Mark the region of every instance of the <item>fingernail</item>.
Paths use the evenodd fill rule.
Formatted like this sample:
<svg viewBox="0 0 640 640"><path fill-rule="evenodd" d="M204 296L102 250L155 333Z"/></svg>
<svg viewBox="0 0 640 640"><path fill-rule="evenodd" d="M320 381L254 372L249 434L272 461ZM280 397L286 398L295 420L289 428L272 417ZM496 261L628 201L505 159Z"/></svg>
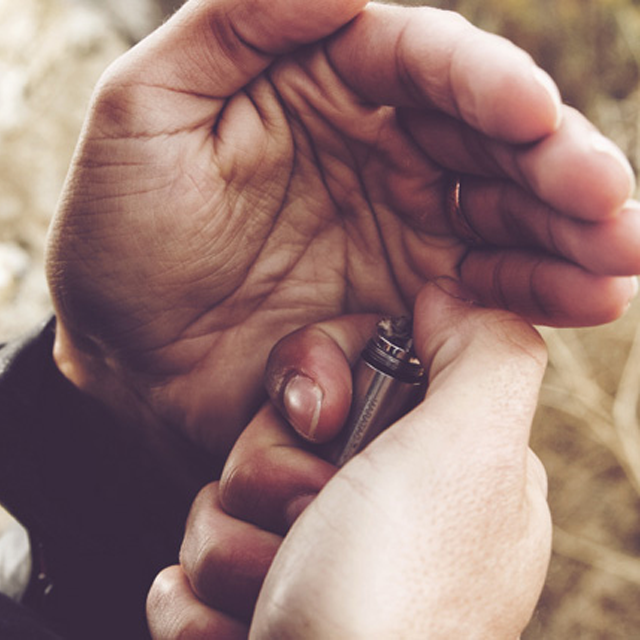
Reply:
<svg viewBox="0 0 640 640"><path fill-rule="evenodd" d="M598 132L593 132L590 141L591 146L596 152L605 154L616 160L628 175L630 182L630 195L635 189L635 183L636 179L633 170L629 161L619 147L610 140Z"/></svg>
<svg viewBox="0 0 640 640"><path fill-rule="evenodd" d="M440 276L432 281L432 283L449 296L469 304L480 306L480 304L475 295L464 285L460 281L448 276Z"/></svg>
<svg viewBox="0 0 640 640"><path fill-rule="evenodd" d="M560 125L563 117L562 100L559 90L556 84L548 73L539 67L535 66L533 70L533 75L534 81L536 81L550 97L556 111L556 120L555 125L557 129Z"/></svg>
<svg viewBox="0 0 640 640"><path fill-rule="evenodd" d="M304 375L296 374L287 382L283 394L283 403L288 419L297 431L306 438L313 440L320 416L323 399L323 393L319 386L310 378Z"/></svg>

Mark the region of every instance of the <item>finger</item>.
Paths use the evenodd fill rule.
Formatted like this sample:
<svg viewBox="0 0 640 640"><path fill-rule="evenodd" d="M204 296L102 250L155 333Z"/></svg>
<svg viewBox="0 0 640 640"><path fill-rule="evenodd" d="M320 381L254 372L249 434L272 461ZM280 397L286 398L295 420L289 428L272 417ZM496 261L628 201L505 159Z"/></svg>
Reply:
<svg viewBox="0 0 640 640"><path fill-rule="evenodd" d="M175 98L180 99L179 93L223 99L236 93L266 68L276 56L293 50L300 45L312 42L329 35L349 21L367 3L363 0L321 0L311 3L299 0L190 0L169 21L137 47L128 58L128 68L138 81L148 86L160 85L176 92ZM120 81L126 83L126 77L119 75Z"/></svg>
<svg viewBox="0 0 640 640"><path fill-rule="evenodd" d="M249 622L264 578L281 541L281 537L229 516L222 508L219 498L219 488L216 482L204 488L195 500L188 520L184 539L180 554L180 561L193 592L206 605L235 619Z"/></svg>
<svg viewBox="0 0 640 640"><path fill-rule="evenodd" d="M551 79L521 50L503 38L479 30L455 13L428 8L409 9L371 4L339 36L329 41L327 49L331 61L341 78L366 101L373 103L436 108L461 119L489 136L517 142L529 142L551 133L557 126L561 115L559 93Z"/></svg>
<svg viewBox="0 0 640 640"><path fill-rule="evenodd" d="M327 441L335 435L346 419L351 401L351 366L374 331L378 316L369 315L365 316L348 316L303 328L281 340L272 350L266 367L265 384L271 399L301 436L311 441L320 442Z"/></svg>
<svg viewBox="0 0 640 640"><path fill-rule="evenodd" d="M635 179L630 164L619 149L599 132L579 112L567 110L563 123L557 133L517 154L517 167L534 193L539 197L561 211L582 219L599 220L616 214L635 189Z"/></svg>
<svg viewBox="0 0 640 640"><path fill-rule="evenodd" d="M560 128L536 144L521 146L508 145L481 134L468 127L462 127L456 119L440 114L427 113L414 109L401 111L398 116L402 126L428 157L446 170L462 174L509 178L549 206L561 213L585 220L600 220L616 215L635 188L635 181L630 164L618 148L594 128L590 122L575 110L566 108Z"/></svg>
<svg viewBox="0 0 640 640"><path fill-rule="evenodd" d="M519 248L541 250L574 263L595 274L604 275L632 275L640 273L640 253L637 249L640 244L640 203L628 200L618 214L600 222L588 222L562 215L510 181L480 179L466 176L460 184L459 202L461 215L474 236L474 244L492 247Z"/></svg>
<svg viewBox="0 0 640 640"><path fill-rule="evenodd" d="M304 443L283 419L270 402L257 415L241 435L228 458L220 480L220 501L225 513L269 531L284 534L306 506L336 472L336 468L307 450Z"/></svg>
<svg viewBox="0 0 640 640"><path fill-rule="evenodd" d="M147 616L150 630L153 640L174 640L178 638L185 640L199 640L206 638L213 640L245 640L248 636L248 628L244 624L208 607L197 599L191 589L185 574L179 566L173 566L162 571L155 580L150 590L147 602Z"/></svg>
<svg viewBox="0 0 640 640"><path fill-rule="evenodd" d="M529 322L554 326L590 326L609 322L621 316L626 310L637 292L638 283L635 277L611 277L594 275L575 265L561 260L521 251L470 250L458 266L461 281L472 291L483 305L506 309L524 316Z"/></svg>

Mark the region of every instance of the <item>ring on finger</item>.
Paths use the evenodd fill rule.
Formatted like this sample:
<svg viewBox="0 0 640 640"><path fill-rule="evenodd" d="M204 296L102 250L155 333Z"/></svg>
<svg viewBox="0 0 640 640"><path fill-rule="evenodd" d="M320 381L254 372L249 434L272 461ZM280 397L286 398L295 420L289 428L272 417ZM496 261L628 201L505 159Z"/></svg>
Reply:
<svg viewBox="0 0 640 640"><path fill-rule="evenodd" d="M447 215L450 223L455 233L465 242L470 245L478 245L483 243L483 239L474 228L464 210L462 203L462 177L458 174L452 174L447 184L445 202Z"/></svg>

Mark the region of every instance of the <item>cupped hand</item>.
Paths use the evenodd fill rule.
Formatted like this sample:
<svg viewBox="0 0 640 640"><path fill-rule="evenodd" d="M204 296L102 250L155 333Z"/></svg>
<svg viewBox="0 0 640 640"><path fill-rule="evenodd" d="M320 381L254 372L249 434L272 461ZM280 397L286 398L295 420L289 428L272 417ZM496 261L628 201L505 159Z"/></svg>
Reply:
<svg viewBox="0 0 640 640"><path fill-rule="evenodd" d="M261 402L261 377L268 352L278 339L301 326L348 312L406 312L424 282L445 274L462 280L484 304L509 308L536 322L579 325L607 321L622 312L635 289L629 275L640 271L638 204L626 202L634 186L628 165L618 150L577 113L561 106L554 84L523 52L502 39L477 30L455 14L431 9L390 7L357 0L240 0L190 0L174 17L110 68L96 92L52 229L48 255L48 275L58 319L56 360L67 377L129 418L146 424L178 425L192 441L223 457Z"/></svg>
<svg viewBox="0 0 640 640"><path fill-rule="evenodd" d="M219 482L206 487L193 505L181 553L181 565L162 571L151 591L147 610L154 639L182 637L242 638L262 638L490 638L514 640L529 620L542 587L550 552L550 529L545 472L526 444L545 362L544 346L536 333L516 316L471 305L442 280L449 294L432 284L418 298L416 318L416 347L430 373L426 400L339 471L309 450L309 429L299 426L300 439L272 406L265 406L238 439ZM313 403L316 396L309 385L295 384L293 403L281 377L303 376L324 392L314 432L315 440L326 440L342 422L350 390L341 381L364 342L371 319L343 318L302 330L284 339L272 353L267 381L271 396L283 412L297 421L304 396Z"/></svg>

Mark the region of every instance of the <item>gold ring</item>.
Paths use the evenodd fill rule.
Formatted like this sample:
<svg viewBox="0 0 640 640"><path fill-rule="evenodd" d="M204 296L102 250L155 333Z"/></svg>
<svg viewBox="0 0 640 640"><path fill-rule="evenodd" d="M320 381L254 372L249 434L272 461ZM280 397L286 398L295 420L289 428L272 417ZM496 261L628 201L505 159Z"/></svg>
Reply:
<svg viewBox="0 0 640 640"><path fill-rule="evenodd" d="M462 187L461 176L457 174L452 174L446 186L446 211L453 230L462 240L471 245L477 245L483 243L483 238L476 231L464 211L462 204Z"/></svg>

